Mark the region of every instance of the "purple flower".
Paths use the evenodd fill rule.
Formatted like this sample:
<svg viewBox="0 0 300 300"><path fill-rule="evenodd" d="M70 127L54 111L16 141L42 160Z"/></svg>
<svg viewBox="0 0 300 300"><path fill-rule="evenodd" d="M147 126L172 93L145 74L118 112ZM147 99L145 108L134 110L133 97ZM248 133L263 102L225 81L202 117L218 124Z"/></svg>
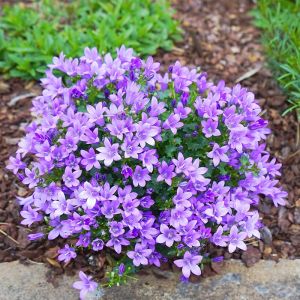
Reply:
<svg viewBox="0 0 300 300"><path fill-rule="evenodd" d="M126 196L122 204L125 216L126 215L139 215L140 213L139 209L137 207L139 206L140 202L138 199L133 199L132 197Z"/></svg>
<svg viewBox="0 0 300 300"><path fill-rule="evenodd" d="M79 273L80 281L75 282L73 285L74 288L80 290L80 299L83 300L84 300L88 293L95 291L98 285L97 283L91 280L92 278L91 276L87 276L86 274L81 271Z"/></svg>
<svg viewBox="0 0 300 300"><path fill-rule="evenodd" d="M84 132L80 137L80 140L86 142L88 144L95 144L99 143L98 130L98 128L95 128L93 131L88 128L86 128Z"/></svg>
<svg viewBox="0 0 300 300"><path fill-rule="evenodd" d="M155 137L160 131L159 129L147 123L141 123L143 124L139 124L136 129L136 136L137 140L141 146L143 149L147 143L152 146L156 145L155 144L155 141L153 137Z"/></svg>
<svg viewBox="0 0 300 300"><path fill-rule="evenodd" d="M163 91L167 89L168 87L168 83L170 82L169 75L167 72L165 75L164 73L164 76L159 75L161 74L157 74L157 80L160 86L160 89Z"/></svg>
<svg viewBox="0 0 300 300"><path fill-rule="evenodd" d="M98 53L98 51L95 47L91 49L87 47L84 50L85 58L84 56L84 61L86 61L88 63L98 62L100 61L100 57Z"/></svg>
<svg viewBox="0 0 300 300"><path fill-rule="evenodd" d="M182 128L184 124L181 122L180 121L180 116L177 114L171 114L168 118L164 123L163 126L164 129L171 130L174 135L177 133L177 129Z"/></svg>
<svg viewBox="0 0 300 300"><path fill-rule="evenodd" d="M228 152L229 147L227 146L220 147L217 143L215 143L211 152L207 153L207 157L212 158L213 162L213 163L215 167L219 165L220 161L224 162L228 162L229 160L228 156L226 154L227 150Z"/></svg>
<svg viewBox="0 0 300 300"><path fill-rule="evenodd" d="M110 187L109 183L107 181L100 189L100 200L104 201L105 200L117 200L117 197L114 195L118 188L118 186L116 186Z"/></svg>
<svg viewBox="0 0 300 300"><path fill-rule="evenodd" d="M20 213L23 218L24 218L21 222L21 224L31 226L33 223L41 221L43 219L42 215L40 215L37 211L37 209L31 209L33 208L29 205L27 208L27 210L22 210Z"/></svg>
<svg viewBox="0 0 300 300"><path fill-rule="evenodd" d="M42 238L46 235L43 233L36 233L32 234L28 234L28 238L30 241L34 241Z"/></svg>
<svg viewBox="0 0 300 300"><path fill-rule="evenodd" d="M76 244L77 247L85 247L85 248L89 246L90 244L91 238L91 234L92 233L88 232L84 234L81 234L80 233L79 238Z"/></svg>
<svg viewBox="0 0 300 300"><path fill-rule="evenodd" d="M152 77L159 69L160 64L156 62L154 62L152 57L150 56L149 56L146 61L144 65L145 71L144 70L144 75L148 78L152 78Z"/></svg>
<svg viewBox="0 0 300 300"><path fill-rule="evenodd" d="M119 59L123 62L128 62L133 60L135 64L137 64L138 69L141 66L137 60L139 60L139 58L133 58L133 49L130 48L128 49L127 50L123 44L118 50L117 48L117 55Z"/></svg>
<svg viewBox="0 0 300 300"><path fill-rule="evenodd" d="M73 259L77 256L74 248L70 247L67 243L63 248L58 251L59 254L58 259L60 261L64 261L66 263L71 262L69 261Z"/></svg>
<svg viewBox="0 0 300 300"><path fill-rule="evenodd" d="M199 239L202 237L200 232L196 232L195 230L190 230L186 233L185 233L182 239L182 240L187 246L191 248L194 247L200 247L200 244Z"/></svg>
<svg viewBox="0 0 300 300"><path fill-rule="evenodd" d="M182 268L182 272L185 277L188 278L189 278L191 273L192 273L199 276L200 274L201 276L201 270L199 266L198 265L201 261L202 260L202 256L198 255L194 255L192 254L188 251L186 251L182 259L175 260L174 263L177 267Z"/></svg>
<svg viewBox="0 0 300 300"><path fill-rule="evenodd" d="M86 199L86 203L88 208L91 209L95 206L97 200L100 200L100 188L98 187L92 186L89 182L85 182L84 185L84 189L79 195L82 199Z"/></svg>
<svg viewBox="0 0 300 300"><path fill-rule="evenodd" d="M76 158L76 157L72 152L65 160L65 165L71 168L72 169L78 169L79 167L80 158Z"/></svg>
<svg viewBox="0 0 300 300"><path fill-rule="evenodd" d="M112 219L114 215L119 214L121 212L119 208L119 202L117 201L103 201L103 205L101 209L102 214L108 219Z"/></svg>
<svg viewBox="0 0 300 300"><path fill-rule="evenodd" d="M192 81L185 79L187 78L180 77L176 77L174 80L174 85L176 93L184 92L188 92L189 90L189 86L192 82Z"/></svg>
<svg viewBox="0 0 300 300"><path fill-rule="evenodd" d="M150 249L146 249L143 245L139 244L136 244L135 246L135 250L133 251L129 251L127 252L127 256L133 260L133 263L135 266L146 265L148 264L148 260L147 258L152 252L152 250Z"/></svg>
<svg viewBox="0 0 300 300"><path fill-rule="evenodd" d="M124 154L125 158L129 158L131 157L137 159L138 159L138 154L142 152L143 150L142 148L137 145L139 145L138 141L130 139L131 138L126 138L124 142L121 147L121 148L124 152Z"/></svg>
<svg viewBox="0 0 300 300"><path fill-rule="evenodd" d="M86 110L87 108L87 115L91 123L95 123L100 126L103 126L104 124L104 116L103 116L106 110L105 106L104 108L102 102L98 102L95 107L90 105L87 105Z"/></svg>
<svg viewBox="0 0 300 300"><path fill-rule="evenodd" d="M242 154L244 145L249 143L249 139L247 136L248 129L244 127L241 124L241 126L234 128L231 130L229 138L229 144L231 148L236 149L240 154L241 152Z"/></svg>
<svg viewBox="0 0 300 300"><path fill-rule="evenodd" d="M205 137L209 138L213 136L220 136L221 134L220 130L216 127L218 127L218 121L213 121L212 119L208 119L206 122L205 120L201 122L202 126L203 126L202 130L205 135Z"/></svg>
<svg viewBox="0 0 300 300"><path fill-rule="evenodd" d="M182 153L180 151L178 154L178 158L176 159L172 159L172 161L176 168L175 171L177 174L184 173L187 177L189 174L189 172L193 170L192 158L190 157L186 159L184 157Z"/></svg>
<svg viewBox="0 0 300 300"><path fill-rule="evenodd" d="M69 188L78 186L80 183L78 179L81 175L82 171L80 170L79 170L72 172L72 169L70 167L66 167L65 171L62 177L66 186L69 187Z"/></svg>
<svg viewBox="0 0 300 300"><path fill-rule="evenodd" d="M171 164L170 167L164 160L161 165L160 165L158 169L159 175L157 178L157 181L164 181L169 185L171 186L172 184L172 178L176 175L173 171L175 167L175 166Z"/></svg>
<svg viewBox="0 0 300 300"><path fill-rule="evenodd" d="M219 226L217 230L213 235L211 238L211 240L214 244L218 246L225 247L227 246L228 237L223 235L223 227L221 226Z"/></svg>
<svg viewBox="0 0 300 300"><path fill-rule="evenodd" d="M68 153L65 147L63 146L58 146L60 147L55 147L51 154L53 160L59 162L68 157Z"/></svg>
<svg viewBox="0 0 300 300"><path fill-rule="evenodd" d="M220 201L215 204L214 204L209 207L204 211L206 215L216 220L217 224L220 224L222 220L222 219L229 211L228 209L223 201Z"/></svg>
<svg viewBox="0 0 300 300"><path fill-rule="evenodd" d="M106 137L104 140L104 147L100 147L96 149L99 151L99 154L97 154L96 159L102 161L103 159L105 167L106 166L110 166L111 165L113 161L117 161L121 159L121 157L118 153L118 149L119 145L118 143L114 144L111 144L109 140Z"/></svg>
<svg viewBox="0 0 300 300"><path fill-rule="evenodd" d="M51 147L48 140L47 140L42 143L44 144L38 144L35 146L36 152L37 150L36 156L39 157L43 158L47 161L51 161Z"/></svg>
<svg viewBox="0 0 300 300"><path fill-rule="evenodd" d="M192 212L188 210L185 210L181 208L176 208L171 210L171 214L170 225L171 225L176 228L178 228L181 226L186 226L188 223L188 219L192 214Z"/></svg>
<svg viewBox="0 0 300 300"><path fill-rule="evenodd" d="M183 102L179 102L177 106L174 110L175 114L178 115L179 115L180 119L186 119L191 112L192 111L191 108L188 107L184 107L182 103Z"/></svg>
<svg viewBox="0 0 300 300"><path fill-rule="evenodd" d="M176 207L180 207L187 208L191 206L191 202L189 200L192 196L193 194L190 192L184 192L182 188L178 187L177 192L178 193L174 196L173 201L176 206Z"/></svg>
<svg viewBox="0 0 300 300"><path fill-rule="evenodd" d="M140 205L145 208L149 208L155 203L153 199L149 196L145 196L143 197L142 197L140 201Z"/></svg>
<svg viewBox="0 0 300 300"><path fill-rule="evenodd" d="M175 229L170 228L166 225L165 224L161 224L160 226L160 230L161 234L156 238L156 242L160 243L164 243L169 247L171 247L175 241L176 242L177 242L181 240L180 236Z"/></svg>
<svg viewBox="0 0 300 300"><path fill-rule="evenodd" d="M113 247L116 252L116 253L120 254L122 250L122 246L126 246L130 245L130 242L121 236L117 236L119 237L111 237L111 238L106 244L106 246L111 247Z"/></svg>
<svg viewBox="0 0 300 300"><path fill-rule="evenodd" d="M72 233L72 231L68 222L63 222L65 221L60 222L58 219L54 219L50 221L50 225L54 228L49 232L48 237L49 240L53 240L59 236L63 237L61 238L66 238L70 236Z"/></svg>
<svg viewBox="0 0 300 300"><path fill-rule="evenodd" d="M252 215L253 216L249 216L247 220L244 224L244 230L247 234L247 235L250 239L253 235L254 236L259 239L260 239L260 233L258 230L259 219L259 215L257 212Z"/></svg>
<svg viewBox="0 0 300 300"><path fill-rule="evenodd" d="M147 168L149 172L153 172L153 166L157 164L158 162L157 153L156 155L156 150L152 149L150 149L150 150L142 152L139 156L139 158L142 162L144 167L146 167Z"/></svg>
<svg viewBox="0 0 300 300"><path fill-rule="evenodd" d="M73 135L71 131L68 131L64 139L59 139L59 141L63 147L64 146L69 152L76 151L77 149L77 144L79 139L78 137Z"/></svg>
<svg viewBox="0 0 300 300"><path fill-rule="evenodd" d="M223 256L220 256L212 258L212 262L221 262L225 259L224 258Z"/></svg>
<svg viewBox="0 0 300 300"><path fill-rule="evenodd" d="M83 150L80 151L80 153L83 158L81 161L81 163L84 167L85 166L86 171L89 171L94 167L98 169L100 169L100 164L96 159L96 154L93 148L91 148L87 151Z"/></svg>
<svg viewBox="0 0 300 300"><path fill-rule="evenodd" d="M123 264L125 263L121 263L119 266L118 271L118 275L121 276L125 273L126 269L125 265Z"/></svg>
<svg viewBox="0 0 300 300"><path fill-rule="evenodd" d="M122 169L121 173L126 179L132 176L133 175L133 171L132 168L128 167L130 166L125 165L121 167L123 168Z"/></svg>
<svg viewBox="0 0 300 300"><path fill-rule="evenodd" d="M92 244L92 249L95 251L99 251L103 249L104 248L104 244L103 240L102 240L98 238L96 239L94 239L91 244Z"/></svg>
<svg viewBox="0 0 300 300"><path fill-rule="evenodd" d="M124 234L125 231L123 227L123 224L119 222L114 221L110 223L109 226L110 227L109 232L110 232L112 236L116 237L121 235Z"/></svg>
<svg viewBox="0 0 300 300"><path fill-rule="evenodd" d="M230 230L230 233L228 238L229 244L228 242L228 247L229 253L231 253L235 251L237 247L243 250L246 250L246 245L243 240L247 237L247 233L243 232L238 233L238 228L234 225L233 225Z"/></svg>
<svg viewBox="0 0 300 300"><path fill-rule="evenodd" d="M150 179L152 178L148 175L149 173L147 169L144 169L139 166L138 165L135 169L135 170L132 177L133 183L133 184L135 187L139 186L144 187L146 185L146 181L152 180Z"/></svg>
<svg viewBox="0 0 300 300"><path fill-rule="evenodd" d="M16 157L11 157L9 158L10 164L8 164L6 168L10 170L15 174L17 174L20 169L24 169L26 168L26 164L25 163L21 161L21 157L20 154L17 154Z"/></svg>
<svg viewBox="0 0 300 300"><path fill-rule="evenodd" d="M25 176L26 174L25 178L22 180L22 184L23 183L29 186L29 188L33 188L37 185L38 181L38 179L37 178L34 170L31 170L27 168L25 170Z"/></svg>
<svg viewBox="0 0 300 300"><path fill-rule="evenodd" d="M157 267L160 267L161 265L160 259L161 260L162 259L162 255L158 252L154 251L155 252L152 252L148 258L148 260L149 264L154 265Z"/></svg>
<svg viewBox="0 0 300 300"><path fill-rule="evenodd" d="M218 116L222 114L222 110L218 109L218 107L217 103L211 103L211 104L206 106L205 109L205 113L204 111L203 117L206 118L214 120L218 120ZM218 93L216 96L217 97Z"/></svg>
<svg viewBox="0 0 300 300"><path fill-rule="evenodd" d="M57 196L57 200L56 200L51 203L51 207L52 207L54 211L53 212L51 215L54 217L58 217L64 214L67 215L71 214L71 212L73 209L73 207L69 200L66 200L64 193L61 191L60 191Z"/></svg>
<svg viewBox="0 0 300 300"><path fill-rule="evenodd" d="M126 126L126 121L124 120L112 119L111 124L108 124L107 127L108 131L109 130L111 135L115 136L119 139L121 140L123 139L123 135L129 132L128 128Z"/></svg>
<svg viewBox="0 0 300 300"><path fill-rule="evenodd" d="M269 195L271 198L275 206L278 207L278 205L286 205L286 199L285 199L288 195L288 193L278 188L273 188L272 192L269 193Z"/></svg>
<svg viewBox="0 0 300 300"><path fill-rule="evenodd" d="M259 119L255 122L254 122L249 125L249 129L254 130L256 130L267 126L268 125L268 121L260 118L261 119Z"/></svg>
<svg viewBox="0 0 300 300"><path fill-rule="evenodd" d="M160 115L166 111L165 107L165 103L163 102L158 102L157 98L156 97L152 97L151 103L149 111L149 115L152 117L156 117Z"/></svg>

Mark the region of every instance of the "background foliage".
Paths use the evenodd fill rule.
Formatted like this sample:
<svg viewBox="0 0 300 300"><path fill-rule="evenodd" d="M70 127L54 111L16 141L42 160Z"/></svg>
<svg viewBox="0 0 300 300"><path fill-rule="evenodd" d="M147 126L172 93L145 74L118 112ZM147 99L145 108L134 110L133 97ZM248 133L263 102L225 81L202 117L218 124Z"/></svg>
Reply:
<svg viewBox="0 0 300 300"><path fill-rule="evenodd" d="M285 90L289 97L290 107L286 112L297 109L298 115L298 120L300 117L300 0L280 0L276 1L270 0L259 0L257 3L257 8L253 11L253 15L255 18L255 24L263 30L263 43L271 66L275 73L280 84Z"/></svg>
<svg viewBox="0 0 300 300"><path fill-rule="evenodd" d="M155 53L159 47L169 51L173 45L173 41L180 39L181 33L177 22L172 17L173 12L169 5L168 1L162 0L133 0L129 1L123 0L108 0L104 1L94 0L76 0L68 2L48 0L41 0L26 6L22 3L11 6L4 6L0 18L0 72L10 77L19 77L25 79L40 78L45 69L47 63L51 62L52 57L62 51L68 56L74 57L80 55L85 47L97 47L100 51L109 52L122 45L134 48L137 53L143 56Z"/></svg>

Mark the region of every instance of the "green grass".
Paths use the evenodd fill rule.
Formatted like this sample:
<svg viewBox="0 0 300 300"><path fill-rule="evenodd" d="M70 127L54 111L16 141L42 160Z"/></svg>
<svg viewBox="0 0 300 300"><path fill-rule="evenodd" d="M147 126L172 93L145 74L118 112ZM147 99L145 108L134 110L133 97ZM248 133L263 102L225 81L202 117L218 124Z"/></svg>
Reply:
<svg viewBox="0 0 300 300"><path fill-rule="evenodd" d="M289 108L284 112L286 113L295 109L297 110L298 120L300 120L300 0L257 0L257 8L251 13L254 17L256 26L262 29L263 35L262 41L272 69L280 85L285 91L287 93L290 104Z"/></svg>
<svg viewBox="0 0 300 300"><path fill-rule="evenodd" d="M82 55L84 47L95 47L104 52L111 51L123 44L127 47L133 47L136 53L142 56L153 54L160 48L169 51L173 47L173 42L181 38L181 32L178 22L172 18L173 11L167 0L83 0L64 1L54 0L39 0L29 5L19 4L0 8L0 72L7 77L19 77L25 79L37 79L41 77L47 64L51 62L53 56L59 54L62 50L67 56L74 57Z"/></svg>

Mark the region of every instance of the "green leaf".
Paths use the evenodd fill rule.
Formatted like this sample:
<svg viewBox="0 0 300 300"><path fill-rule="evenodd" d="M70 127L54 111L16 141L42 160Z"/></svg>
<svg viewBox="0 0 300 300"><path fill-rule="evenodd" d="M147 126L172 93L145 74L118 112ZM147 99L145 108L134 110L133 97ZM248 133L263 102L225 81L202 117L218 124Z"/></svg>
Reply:
<svg viewBox="0 0 300 300"><path fill-rule="evenodd" d="M152 1L148 0L142 1L136 1L114 0L106 1L90 0L58 1L42 0L29 6L18 4L4 5L0 20L0 60L6 62L1 64L1 72L17 77L38 79L42 76L41 72L50 63L53 56L58 54L62 51L69 57L75 57L82 54L84 47L98 47L100 51L112 51L123 44L128 47L132 47L143 57L156 52L159 47L169 51L174 43L181 35L181 31L176 20L172 16L173 12L170 8L168 1L162 0Z"/></svg>

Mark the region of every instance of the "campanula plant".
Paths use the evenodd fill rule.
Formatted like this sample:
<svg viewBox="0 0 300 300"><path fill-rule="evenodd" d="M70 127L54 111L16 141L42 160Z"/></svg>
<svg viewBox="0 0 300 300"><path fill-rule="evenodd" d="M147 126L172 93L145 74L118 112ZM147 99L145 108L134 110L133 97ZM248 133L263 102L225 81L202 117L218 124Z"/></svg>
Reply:
<svg viewBox="0 0 300 300"><path fill-rule="evenodd" d="M206 74L183 66L178 62L171 66L166 74L159 74L159 64L149 56L145 61L134 55L133 51L122 46L114 57L109 53L102 57L95 48L91 49L86 48L82 57L68 60L63 54L54 58L42 81L43 93L33 101L32 112L36 119L27 127L27 134L20 142L16 156L11 158L9 167L33 192L31 196L19 200L22 207L23 224L45 223L44 231L30 235L31 239L40 238L44 235L51 240L61 237L67 240L65 247L59 250L58 260L66 262L76 258L76 250L84 248L95 252L107 250L116 254L115 267L108 274L108 286L126 281L128 276L143 266L150 265L160 266L162 261L172 260L182 271L184 278L188 278L191 274L200 275L204 262L208 260L207 248L209 244L228 248L229 253L240 249L245 250L248 237L260 237L260 224L257 206L262 196L276 206L285 204L286 193L278 185L279 165L267 152L263 141L270 132L260 114L261 110L252 93L239 85L229 88L222 81L215 85L207 80ZM75 284L83 296L96 287L91 278L81 273L81 281Z"/></svg>

